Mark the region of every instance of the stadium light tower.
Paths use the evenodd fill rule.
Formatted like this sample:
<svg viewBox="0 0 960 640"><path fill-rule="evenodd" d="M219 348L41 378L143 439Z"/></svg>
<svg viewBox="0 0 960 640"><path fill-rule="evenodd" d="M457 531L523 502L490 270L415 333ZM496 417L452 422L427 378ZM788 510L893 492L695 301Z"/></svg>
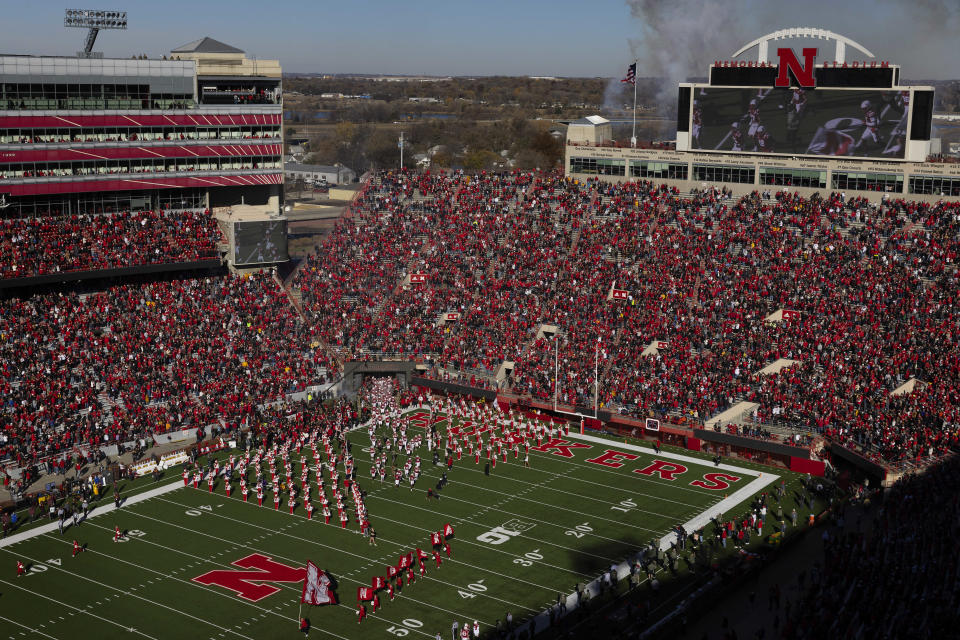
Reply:
<svg viewBox="0 0 960 640"><path fill-rule="evenodd" d="M92 50L100 29L127 29L127 13L123 11L80 9L67 9L65 13L64 27L88 28L88 30L83 51L77 53L78 57L88 58L97 57L102 57L102 54L95 54Z"/></svg>

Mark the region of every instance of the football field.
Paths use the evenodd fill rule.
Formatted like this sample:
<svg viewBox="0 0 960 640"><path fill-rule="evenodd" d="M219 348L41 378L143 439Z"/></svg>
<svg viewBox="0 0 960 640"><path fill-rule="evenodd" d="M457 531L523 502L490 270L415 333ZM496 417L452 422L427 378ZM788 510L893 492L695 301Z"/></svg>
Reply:
<svg viewBox="0 0 960 640"><path fill-rule="evenodd" d="M245 503L236 488L228 499L220 479L211 494L203 482L198 490L170 477L117 508L102 502L86 521L61 533L36 528L0 545L0 586L0 638L239 638L299 638L298 619L306 562L311 560L331 577L339 604L301 608L311 623L310 636L340 638L451 638L451 624L478 621L483 639L495 637L495 625L511 613L516 628L535 620L538 631L547 625L546 609L561 599L569 610L576 607L575 584L596 591L595 579L614 563L625 577L628 560L653 539L664 549L676 538L670 528L683 523L689 533L720 513L744 513L748 501L782 477L792 484L794 475L754 465L715 465L708 458L671 449L658 454L648 445L572 433L531 448L529 468L511 453L486 475L486 459L464 456L451 467L431 465L424 449L424 472L414 489L370 479L369 437L363 429L350 435L370 520L379 534L373 547L352 520L344 530L333 517L328 525L317 510L310 521L299 504L291 515L284 499L278 511L271 501L258 508L255 492ZM417 548L432 552L430 535L452 525L449 557L441 550L439 567L432 556L392 600L381 590L381 609L357 623L357 591ZM436 500L426 497L444 471L449 481ZM121 542L112 542L115 525L127 533ZM27 566L27 575L15 577L18 559ZM87 548L72 558L74 538Z"/></svg>

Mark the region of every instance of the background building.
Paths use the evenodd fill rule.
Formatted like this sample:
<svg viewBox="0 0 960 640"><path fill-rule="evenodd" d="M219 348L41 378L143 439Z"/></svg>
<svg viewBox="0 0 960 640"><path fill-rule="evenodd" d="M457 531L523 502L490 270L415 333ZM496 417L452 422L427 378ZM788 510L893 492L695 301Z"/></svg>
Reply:
<svg viewBox="0 0 960 640"><path fill-rule="evenodd" d="M357 176L356 172L349 168L344 166L302 164L294 162L288 162L283 165L286 182L292 182L301 179L308 184L347 184L355 181Z"/></svg>
<svg viewBox="0 0 960 640"><path fill-rule="evenodd" d="M207 37L174 50L171 59L152 60L0 55L0 202L5 204L4 216L159 209L221 208L244 203L279 211L282 188L282 116L280 67L277 60L248 60L240 50Z"/></svg>

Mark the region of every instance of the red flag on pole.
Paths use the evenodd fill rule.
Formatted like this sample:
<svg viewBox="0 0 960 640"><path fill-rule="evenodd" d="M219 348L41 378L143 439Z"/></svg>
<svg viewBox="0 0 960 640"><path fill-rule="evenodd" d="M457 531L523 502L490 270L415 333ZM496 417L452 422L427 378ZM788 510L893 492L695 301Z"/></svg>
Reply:
<svg viewBox="0 0 960 640"><path fill-rule="evenodd" d="M336 598L331 587L331 581L329 577L313 563L308 560L307 567L307 575L305 579L300 602L312 605L336 604Z"/></svg>
<svg viewBox="0 0 960 640"><path fill-rule="evenodd" d="M357 592L357 596L358 602L369 601L373 599L374 595L374 589L371 587L358 587Z"/></svg>

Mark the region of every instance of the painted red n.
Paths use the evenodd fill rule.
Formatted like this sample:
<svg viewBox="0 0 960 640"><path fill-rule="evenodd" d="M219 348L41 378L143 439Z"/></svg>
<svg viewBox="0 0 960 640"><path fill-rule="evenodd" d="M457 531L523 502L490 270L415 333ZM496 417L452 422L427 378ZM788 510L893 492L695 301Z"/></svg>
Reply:
<svg viewBox="0 0 960 640"><path fill-rule="evenodd" d="M805 65L801 66L792 48L777 48L779 60L779 73L775 83L775 87L790 87L790 82L788 71L792 71L800 87L807 88L813 88L817 85L814 73L817 48L805 48L802 49Z"/></svg>
<svg viewBox="0 0 960 640"><path fill-rule="evenodd" d="M292 567L275 562L269 557L259 554L253 554L230 563L235 566L247 569L257 569L257 571L215 570L191 579L201 584L221 586L236 593L239 597L252 601L258 601L280 590L279 587L269 584L259 584L263 582L302 582L306 576L306 569Z"/></svg>

